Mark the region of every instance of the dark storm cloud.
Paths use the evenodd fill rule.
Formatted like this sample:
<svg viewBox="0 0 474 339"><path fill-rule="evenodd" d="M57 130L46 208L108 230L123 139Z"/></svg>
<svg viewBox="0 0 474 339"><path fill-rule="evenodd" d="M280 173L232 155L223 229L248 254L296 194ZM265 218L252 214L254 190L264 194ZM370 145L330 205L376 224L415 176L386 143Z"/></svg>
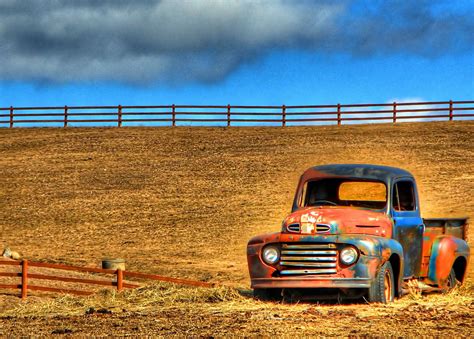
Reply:
<svg viewBox="0 0 474 339"><path fill-rule="evenodd" d="M421 1L296 1L274 0L262 1L206 0L192 1L164 0L160 1L146 0L125 1L119 0L20 0L0 0L0 79L55 82L112 81L140 84L162 81L186 82L190 81L211 82L221 80L242 64L251 62L271 51L281 49L299 49L321 53L335 53L340 52L363 57L375 54L404 53L433 57L447 53L462 52L473 46L473 23L470 14L444 10L441 2L437 3ZM441 10L435 12L438 3Z"/></svg>

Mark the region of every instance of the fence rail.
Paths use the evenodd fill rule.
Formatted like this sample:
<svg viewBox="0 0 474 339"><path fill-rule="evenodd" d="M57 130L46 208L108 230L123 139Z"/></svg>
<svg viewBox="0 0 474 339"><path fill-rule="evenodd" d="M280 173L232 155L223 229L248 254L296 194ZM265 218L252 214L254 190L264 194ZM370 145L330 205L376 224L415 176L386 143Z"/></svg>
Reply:
<svg viewBox="0 0 474 339"><path fill-rule="evenodd" d="M45 286L31 285L29 280L39 280L54 281L66 283L81 284L108 287L113 287L120 291L126 288L136 288L141 285L125 281L126 277L160 281L199 287L211 287L216 286L211 283L163 276L159 275L121 270L116 270L58 264L31 262L27 260L18 261L0 260L0 267L5 266L15 266L20 268L20 272L8 272L0 271L0 277L11 278L21 278L20 283L0 284L0 289L19 289L21 292L21 298L26 300L29 290L72 294L79 295L90 295L95 292L69 288L60 288ZM42 274L30 273L30 267L34 267L94 274L92 273L107 275L110 280L103 280L87 278L68 277L51 274Z"/></svg>
<svg viewBox="0 0 474 339"><path fill-rule="evenodd" d="M227 126L266 125L270 124L280 126L326 124L337 124L361 122L374 122L429 121L445 119L450 121L457 120L474 120L474 101L451 101L411 102L399 102L375 104L351 104L280 106L211 105L168 105L146 106L56 106L34 107L0 107L0 127L25 127L58 126L66 127L73 126L134 126L138 125L155 126L169 126L196 125L201 126L218 125Z"/></svg>

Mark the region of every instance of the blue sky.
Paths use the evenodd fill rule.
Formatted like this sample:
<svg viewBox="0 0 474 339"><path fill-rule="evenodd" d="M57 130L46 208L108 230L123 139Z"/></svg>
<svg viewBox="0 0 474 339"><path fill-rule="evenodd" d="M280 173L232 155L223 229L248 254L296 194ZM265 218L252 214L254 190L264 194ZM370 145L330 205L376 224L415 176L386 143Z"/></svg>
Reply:
<svg viewBox="0 0 474 339"><path fill-rule="evenodd" d="M55 2L46 0L37 8L20 7L13 2L0 3L0 23L0 39L4 42L0 48L0 106L91 105L226 104L248 104L275 105L377 102L412 99L433 100L473 100L474 94L474 5L469 1L458 1L454 7L446 1L415 1L413 5L398 1L264 1L260 2L226 1L103 1L99 7L93 1ZM152 34L144 36L156 20L170 26L167 35L159 38ZM54 26L55 12L59 18L71 12L77 23ZM89 33L89 21L109 22ZM174 20L190 24L176 32L172 29ZM147 20L141 20L140 11L153 12ZM109 41L115 41L102 54L97 51ZM130 29L118 33L114 25L126 26ZM178 13L176 20L168 17L165 12ZM10 22L19 22L18 17L24 20L14 27L6 26ZM131 9L137 12L136 22L129 13ZM252 25L256 20L266 25ZM234 23L234 29L228 27L230 22ZM317 22L308 25L308 19ZM249 14L254 16L250 24Z"/></svg>

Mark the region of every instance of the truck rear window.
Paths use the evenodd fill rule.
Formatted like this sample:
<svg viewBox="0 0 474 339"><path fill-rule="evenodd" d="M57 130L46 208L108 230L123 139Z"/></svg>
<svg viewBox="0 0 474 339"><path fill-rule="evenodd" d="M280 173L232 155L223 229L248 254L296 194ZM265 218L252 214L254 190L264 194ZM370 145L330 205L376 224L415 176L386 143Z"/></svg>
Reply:
<svg viewBox="0 0 474 339"><path fill-rule="evenodd" d="M384 184L377 182L343 182L339 187L339 199L347 201L369 201L386 202L386 188Z"/></svg>
<svg viewBox="0 0 474 339"><path fill-rule="evenodd" d="M301 205L304 206L350 206L374 209L382 209L386 206L387 200L387 189L384 183L376 181L362 181L332 178L307 182L303 189Z"/></svg>

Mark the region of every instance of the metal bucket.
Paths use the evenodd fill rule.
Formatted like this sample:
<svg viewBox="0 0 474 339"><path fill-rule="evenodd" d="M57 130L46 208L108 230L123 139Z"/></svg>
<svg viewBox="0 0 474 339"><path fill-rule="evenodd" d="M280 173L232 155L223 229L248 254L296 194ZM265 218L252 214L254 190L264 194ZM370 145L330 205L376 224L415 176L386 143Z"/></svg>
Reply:
<svg viewBox="0 0 474 339"><path fill-rule="evenodd" d="M102 268L105 269L109 269L116 270L118 269L125 270L125 261L124 259L116 258L108 258L102 260Z"/></svg>

